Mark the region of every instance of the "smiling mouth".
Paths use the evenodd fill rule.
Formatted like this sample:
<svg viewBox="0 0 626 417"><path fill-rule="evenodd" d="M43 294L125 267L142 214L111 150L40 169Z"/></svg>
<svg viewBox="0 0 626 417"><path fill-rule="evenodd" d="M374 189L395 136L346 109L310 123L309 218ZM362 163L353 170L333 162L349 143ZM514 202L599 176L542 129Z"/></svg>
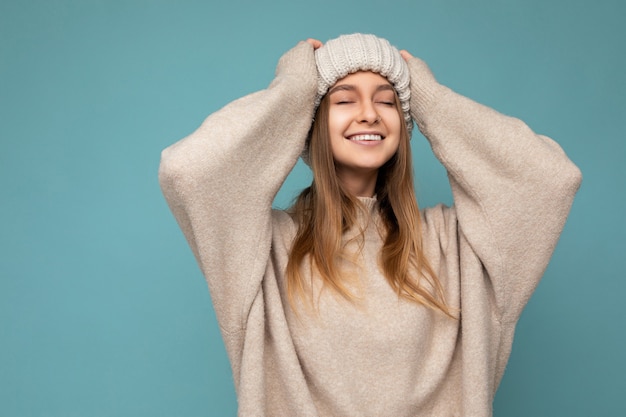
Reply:
<svg viewBox="0 0 626 417"><path fill-rule="evenodd" d="M352 141L380 141L384 139L384 137L380 135L376 134L363 134L359 135L356 135L346 138Z"/></svg>

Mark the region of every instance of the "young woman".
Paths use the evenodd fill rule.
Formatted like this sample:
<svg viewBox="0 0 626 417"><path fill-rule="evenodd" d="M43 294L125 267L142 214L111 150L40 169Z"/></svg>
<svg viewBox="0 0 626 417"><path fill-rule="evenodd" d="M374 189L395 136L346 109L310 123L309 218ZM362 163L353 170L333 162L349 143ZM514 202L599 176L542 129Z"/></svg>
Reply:
<svg viewBox="0 0 626 417"><path fill-rule="evenodd" d="M281 57L274 80L267 89L239 99L207 118L197 131L164 151L160 171L161 187L206 277L232 367L241 416L491 416L493 398L510 353L515 325L549 260L582 177L555 142L532 132L524 123L471 101L438 84L424 62L372 35L353 34L322 43L313 39L301 43ZM454 207L439 206L419 212L413 191L410 140L413 119L432 147L434 153L448 171L454 198ZM273 198L300 155L313 168L314 180L289 211L272 210Z"/></svg>

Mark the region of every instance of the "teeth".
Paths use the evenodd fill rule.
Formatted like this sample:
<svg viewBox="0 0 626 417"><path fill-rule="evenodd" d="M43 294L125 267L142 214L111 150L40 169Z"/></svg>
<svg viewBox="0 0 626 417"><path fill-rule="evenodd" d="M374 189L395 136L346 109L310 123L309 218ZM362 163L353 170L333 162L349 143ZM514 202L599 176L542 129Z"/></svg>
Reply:
<svg viewBox="0 0 626 417"><path fill-rule="evenodd" d="M359 141L378 141L382 140L382 136L378 135L369 134L366 134L362 135L356 135L349 138L350 140Z"/></svg>

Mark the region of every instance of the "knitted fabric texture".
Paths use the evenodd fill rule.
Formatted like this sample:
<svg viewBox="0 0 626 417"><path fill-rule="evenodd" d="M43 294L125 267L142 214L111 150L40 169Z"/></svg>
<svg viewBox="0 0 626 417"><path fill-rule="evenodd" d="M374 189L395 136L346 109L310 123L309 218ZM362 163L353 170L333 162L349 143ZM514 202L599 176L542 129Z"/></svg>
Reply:
<svg viewBox="0 0 626 417"><path fill-rule="evenodd" d="M315 55L318 73L318 90L315 104L317 108L322 98L337 81L352 73L359 71L372 71L385 77L394 87L400 100L408 132L411 132L413 124L410 113L410 78L408 66L397 49L386 40L373 35L356 33L349 35L344 35L328 41L325 45L316 50Z"/></svg>

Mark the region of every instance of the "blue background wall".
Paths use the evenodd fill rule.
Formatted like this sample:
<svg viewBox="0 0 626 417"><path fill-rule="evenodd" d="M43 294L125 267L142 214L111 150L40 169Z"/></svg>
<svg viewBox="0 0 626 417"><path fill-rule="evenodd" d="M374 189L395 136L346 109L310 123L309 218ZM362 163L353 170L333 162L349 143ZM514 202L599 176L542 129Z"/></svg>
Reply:
<svg viewBox="0 0 626 417"><path fill-rule="evenodd" d="M625 256L626 154L623 123L626 119L625 3L616 0L576 1L527 0L491 1L377 1L225 1L212 5L206 1L1 1L0 11L0 416L32 417L101 416L235 416L236 402L229 367L205 284L159 190L156 176L160 150L194 130L206 116L234 98L265 87L272 79L275 63L283 52L307 36L326 40L342 33L373 32L427 60L440 81L475 99L524 120L534 129L557 139L586 176L553 261L519 324L512 357L495 403L495 416L626 416ZM421 136L413 139L421 205L451 200L446 178ZM307 168L299 165L276 200L283 207L309 179Z"/></svg>

